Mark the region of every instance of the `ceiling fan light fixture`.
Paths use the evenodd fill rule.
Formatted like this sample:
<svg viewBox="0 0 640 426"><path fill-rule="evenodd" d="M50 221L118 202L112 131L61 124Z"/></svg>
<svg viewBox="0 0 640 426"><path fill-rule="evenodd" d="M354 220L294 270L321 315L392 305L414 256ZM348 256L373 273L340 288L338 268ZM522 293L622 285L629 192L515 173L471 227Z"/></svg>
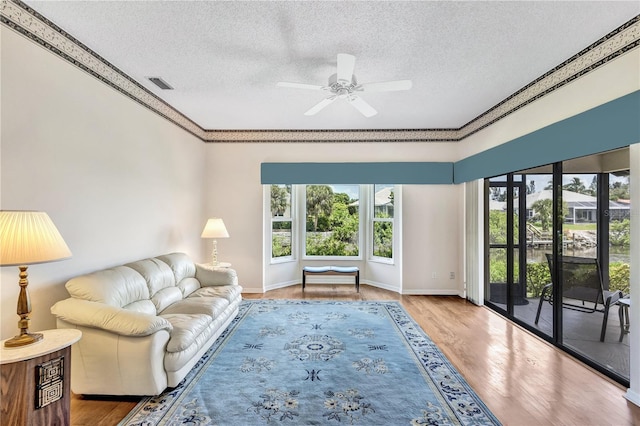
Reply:
<svg viewBox="0 0 640 426"><path fill-rule="evenodd" d="M340 88L335 91L335 92L339 98L344 99L348 97L351 93L351 90L348 88Z"/></svg>
<svg viewBox="0 0 640 426"><path fill-rule="evenodd" d="M353 74L355 63L355 57L352 55L341 53L337 55L337 72L329 77L328 82L329 86L320 86L298 83L279 82L276 86L305 89L322 90L330 91L331 95L321 101L309 110L305 112L305 115L314 115L338 98L346 100L363 115L368 118L377 114L377 111L366 102L354 93L355 91L362 92L376 92L406 90L410 89L412 85L410 80L389 81L374 83L358 84L355 75Z"/></svg>

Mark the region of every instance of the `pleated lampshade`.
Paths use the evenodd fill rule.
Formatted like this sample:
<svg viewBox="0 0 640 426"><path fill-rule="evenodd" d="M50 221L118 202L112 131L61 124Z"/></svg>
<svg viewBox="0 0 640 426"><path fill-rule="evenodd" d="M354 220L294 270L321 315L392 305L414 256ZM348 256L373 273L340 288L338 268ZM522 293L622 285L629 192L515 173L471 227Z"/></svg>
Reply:
<svg viewBox="0 0 640 426"><path fill-rule="evenodd" d="M41 263L65 259L72 256L70 250L46 212L32 211L0 211L0 266L17 266Z"/></svg>

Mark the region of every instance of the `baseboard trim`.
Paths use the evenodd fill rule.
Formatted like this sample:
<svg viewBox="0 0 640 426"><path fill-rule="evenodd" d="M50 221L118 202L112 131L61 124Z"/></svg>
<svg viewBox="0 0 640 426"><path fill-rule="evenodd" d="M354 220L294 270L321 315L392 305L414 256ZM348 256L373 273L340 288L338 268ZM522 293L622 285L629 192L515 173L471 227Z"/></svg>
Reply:
<svg viewBox="0 0 640 426"><path fill-rule="evenodd" d="M625 396L627 400L636 405L640 407L640 393L634 391L630 389L628 389Z"/></svg>
<svg viewBox="0 0 640 426"><path fill-rule="evenodd" d="M259 293L261 294L265 292L266 291L262 288L261 287L253 288L242 286L243 288L242 293Z"/></svg>
<svg viewBox="0 0 640 426"><path fill-rule="evenodd" d="M430 295L453 296L458 296L464 299L464 292L459 290L447 289L403 289L401 294L406 295Z"/></svg>
<svg viewBox="0 0 640 426"><path fill-rule="evenodd" d="M300 280L292 280L292 281L270 284L264 288L263 292L265 292L278 289L297 285L301 285L301 284Z"/></svg>
<svg viewBox="0 0 640 426"><path fill-rule="evenodd" d="M398 293L400 293L400 288L396 286L391 285L384 283L367 280L365 280L360 282L374 287Z"/></svg>

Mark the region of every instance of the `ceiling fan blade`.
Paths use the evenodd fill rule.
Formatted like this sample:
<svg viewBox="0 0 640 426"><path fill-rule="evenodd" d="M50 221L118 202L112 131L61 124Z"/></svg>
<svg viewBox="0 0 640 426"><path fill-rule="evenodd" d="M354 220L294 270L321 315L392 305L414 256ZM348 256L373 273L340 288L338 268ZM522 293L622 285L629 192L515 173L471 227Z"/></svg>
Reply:
<svg viewBox="0 0 640 426"><path fill-rule="evenodd" d="M402 90L409 90L412 86L412 80L400 80L398 81L392 81L372 83L367 83L359 85L355 90L370 92L399 91Z"/></svg>
<svg viewBox="0 0 640 426"><path fill-rule="evenodd" d="M351 104L367 118L371 117L377 114L377 111L361 98L356 95L350 95L347 99Z"/></svg>
<svg viewBox="0 0 640 426"><path fill-rule="evenodd" d="M317 114L319 111L323 109L330 104L334 102L337 97L338 96L331 96L324 99L307 111L303 114L309 116Z"/></svg>
<svg viewBox="0 0 640 426"><path fill-rule="evenodd" d="M349 54L339 53L337 56L337 82L343 81L349 84L352 82L352 78L355 64L355 57Z"/></svg>
<svg viewBox="0 0 640 426"><path fill-rule="evenodd" d="M284 87L302 89L317 90L321 90L325 88L324 86L315 85L299 83L285 82L278 82L276 85L279 87Z"/></svg>

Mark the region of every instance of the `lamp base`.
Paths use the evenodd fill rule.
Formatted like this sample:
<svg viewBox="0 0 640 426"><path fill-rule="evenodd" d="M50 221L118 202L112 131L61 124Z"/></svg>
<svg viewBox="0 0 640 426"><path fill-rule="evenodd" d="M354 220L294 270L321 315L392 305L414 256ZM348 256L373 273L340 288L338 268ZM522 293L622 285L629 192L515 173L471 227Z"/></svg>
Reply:
<svg viewBox="0 0 640 426"><path fill-rule="evenodd" d="M7 347L17 347L29 345L41 341L43 338L43 334L39 333L26 333L14 337L5 341L4 346Z"/></svg>
<svg viewBox="0 0 640 426"><path fill-rule="evenodd" d="M215 239L213 239L212 250L211 257L212 255L212 264L215 268L219 264L217 256L217 240Z"/></svg>

